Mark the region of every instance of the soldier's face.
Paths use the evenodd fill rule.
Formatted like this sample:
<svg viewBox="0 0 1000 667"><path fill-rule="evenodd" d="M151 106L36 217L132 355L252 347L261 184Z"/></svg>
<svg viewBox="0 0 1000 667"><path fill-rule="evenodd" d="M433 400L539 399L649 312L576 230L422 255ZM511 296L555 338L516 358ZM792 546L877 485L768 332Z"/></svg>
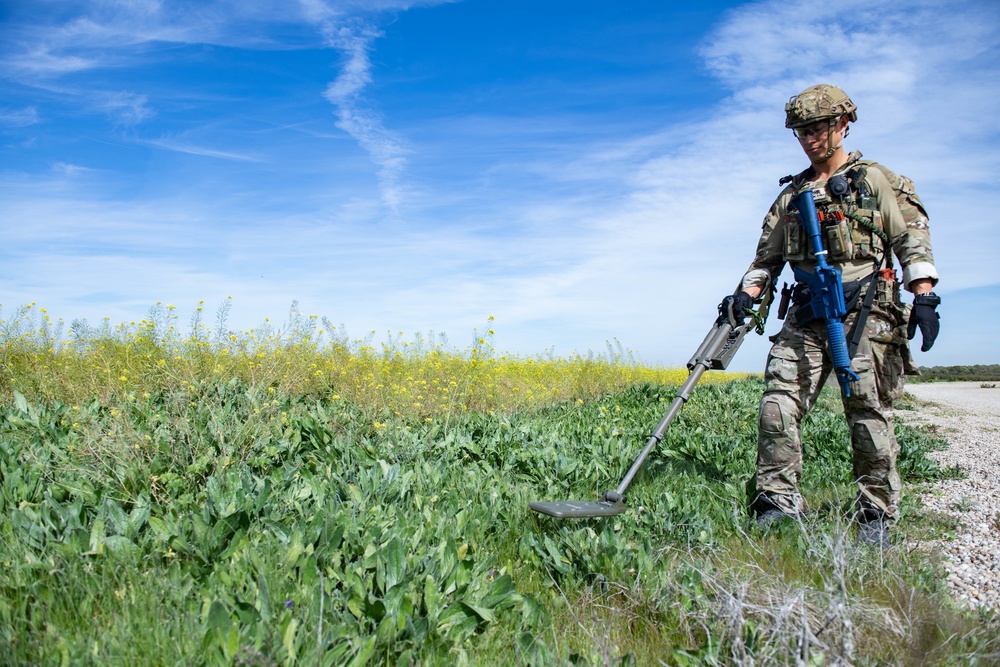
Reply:
<svg viewBox="0 0 1000 667"><path fill-rule="evenodd" d="M835 143L835 148L839 148L842 143L842 139L848 122L845 116L834 120L822 120L794 130L795 135L810 161L814 162L818 159L824 159L829 153L831 137Z"/></svg>
<svg viewBox="0 0 1000 667"><path fill-rule="evenodd" d="M828 120L822 120L815 123L795 129L794 133L807 156L812 160L815 158L824 156L827 152L829 147L830 132L832 123Z"/></svg>

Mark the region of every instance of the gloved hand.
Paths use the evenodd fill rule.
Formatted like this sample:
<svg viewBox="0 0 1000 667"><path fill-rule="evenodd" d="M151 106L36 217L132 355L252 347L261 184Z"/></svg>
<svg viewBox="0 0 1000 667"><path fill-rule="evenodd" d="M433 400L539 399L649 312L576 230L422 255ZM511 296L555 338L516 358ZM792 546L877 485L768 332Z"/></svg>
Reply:
<svg viewBox="0 0 1000 667"><path fill-rule="evenodd" d="M941 303L941 298L932 292L915 296L910 316L908 321L907 334L908 339L913 340L918 325L922 336L921 351L927 352L932 347L939 332L939 315L936 311L936 307Z"/></svg>
<svg viewBox="0 0 1000 667"><path fill-rule="evenodd" d="M743 291L740 291L735 294L728 295L723 299L718 308L720 316L720 320L727 320L734 329L745 322L747 315L747 311L752 309L754 301L753 297Z"/></svg>

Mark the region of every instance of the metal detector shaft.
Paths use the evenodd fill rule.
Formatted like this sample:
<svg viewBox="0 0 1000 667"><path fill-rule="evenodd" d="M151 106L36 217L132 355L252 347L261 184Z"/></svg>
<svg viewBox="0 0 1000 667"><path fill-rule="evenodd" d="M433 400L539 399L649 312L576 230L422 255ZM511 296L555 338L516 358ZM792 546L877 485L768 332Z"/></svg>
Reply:
<svg viewBox="0 0 1000 667"><path fill-rule="evenodd" d="M756 329L758 333L762 333L773 291L767 291L764 295L752 321L735 327L725 318L720 316L687 364L689 375L656 428L615 491L607 491L598 501L536 501L529 504L531 510L558 518L577 518L614 516L625 511L624 494L654 447L662 441L667 429L683 405L690 397L691 392L706 370L725 370L749 331Z"/></svg>
<svg viewBox="0 0 1000 667"><path fill-rule="evenodd" d="M703 342L689 364L689 376L676 395L664 416L650 436L646 444L634 461L631 467L615 491L618 496L623 496L637 473L654 447L662 441L666 431L676 415L690 397L690 393L706 370L713 367L713 361L729 340L734 329L727 323L723 322L716 325Z"/></svg>
<svg viewBox="0 0 1000 667"><path fill-rule="evenodd" d="M705 365L699 365L690 372L688 378L674 399L665 415L651 435L645 446L639 454L615 491L618 495L623 496L637 473L654 447L661 442L669 425L689 397L690 392L700 379L706 369Z"/></svg>

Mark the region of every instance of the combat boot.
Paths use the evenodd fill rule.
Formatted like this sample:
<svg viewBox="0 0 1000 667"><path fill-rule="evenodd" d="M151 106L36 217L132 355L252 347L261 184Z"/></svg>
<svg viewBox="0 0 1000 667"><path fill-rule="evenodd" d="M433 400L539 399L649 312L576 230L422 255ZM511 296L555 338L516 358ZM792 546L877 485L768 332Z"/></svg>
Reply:
<svg viewBox="0 0 1000 667"><path fill-rule="evenodd" d="M866 508L858 511L855 515L854 519L857 524L857 541L863 545L885 549L890 546L889 533L889 525L884 513L879 510L871 508Z"/></svg>
<svg viewBox="0 0 1000 667"><path fill-rule="evenodd" d="M761 528L768 528L772 526L783 522L788 519L795 518L791 515L786 513L779 509L773 508L757 514L756 519L757 526Z"/></svg>
<svg viewBox="0 0 1000 667"><path fill-rule="evenodd" d="M763 528L768 528L783 523L788 520L798 518L798 514L793 514L785 511L773 500L765 492L759 492L751 506L751 508L756 516L756 522L758 527Z"/></svg>

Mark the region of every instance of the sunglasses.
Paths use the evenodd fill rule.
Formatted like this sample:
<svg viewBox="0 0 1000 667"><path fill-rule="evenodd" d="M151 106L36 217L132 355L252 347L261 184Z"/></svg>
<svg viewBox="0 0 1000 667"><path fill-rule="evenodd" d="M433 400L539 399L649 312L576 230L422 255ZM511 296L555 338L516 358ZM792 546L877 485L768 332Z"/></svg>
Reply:
<svg viewBox="0 0 1000 667"><path fill-rule="evenodd" d="M826 134L832 125L832 122L828 121L824 122L818 122L806 126L794 128L793 132L796 137L800 139L812 136L818 136Z"/></svg>

